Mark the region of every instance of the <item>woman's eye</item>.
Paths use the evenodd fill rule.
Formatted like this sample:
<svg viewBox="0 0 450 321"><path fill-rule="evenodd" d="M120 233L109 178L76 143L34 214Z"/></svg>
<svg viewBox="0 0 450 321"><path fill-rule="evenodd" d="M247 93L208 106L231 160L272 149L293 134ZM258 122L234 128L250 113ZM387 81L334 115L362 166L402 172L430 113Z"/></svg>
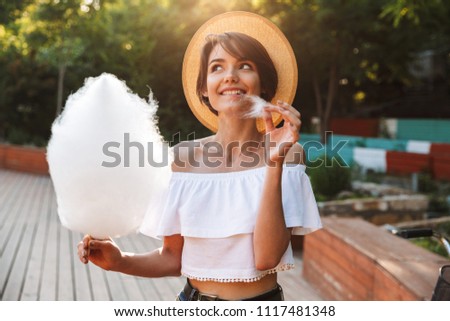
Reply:
<svg viewBox="0 0 450 321"><path fill-rule="evenodd" d="M211 67L211 72L215 72L220 70L223 69L221 65L214 65L212 66Z"/></svg>
<svg viewBox="0 0 450 321"><path fill-rule="evenodd" d="M253 69L251 65L247 63L243 63L241 66L241 69L247 70L251 70Z"/></svg>

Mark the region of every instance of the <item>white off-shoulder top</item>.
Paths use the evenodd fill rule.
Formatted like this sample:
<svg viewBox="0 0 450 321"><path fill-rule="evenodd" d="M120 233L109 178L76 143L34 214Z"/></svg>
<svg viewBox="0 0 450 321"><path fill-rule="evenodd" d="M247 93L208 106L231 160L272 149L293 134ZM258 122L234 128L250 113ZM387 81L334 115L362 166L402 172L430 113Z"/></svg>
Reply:
<svg viewBox="0 0 450 321"><path fill-rule="evenodd" d="M152 206L140 229L141 233L158 238L180 233L184 238L181 273L188 278L206 281L229 282L249 282L258 280L268 274L293 268L294 264L291 246L287 249L277 267L266 271L260 271L255 268L253 248L253 236L266 170L264 167L235 172L215 173L201 173L173 172L166 194L158 196L162 201L160 208ZM304 165L284 165L282 177L282 202L286 226L292 229L292 234L306 234L322 227L315 198Z"/></svg>

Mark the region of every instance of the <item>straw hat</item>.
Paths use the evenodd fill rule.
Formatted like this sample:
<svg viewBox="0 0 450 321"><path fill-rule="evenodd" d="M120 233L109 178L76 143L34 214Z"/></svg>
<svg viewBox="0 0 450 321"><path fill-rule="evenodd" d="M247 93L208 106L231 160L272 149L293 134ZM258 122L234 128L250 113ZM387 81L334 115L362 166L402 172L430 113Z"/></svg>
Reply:
<svg viewBox="0 0 450 321"><path fill-rule="evenodd" d="M199 73L201 50L205 42L206 36L210 34L218 34L226 32L238 32L246 34L256 39L265 47L275 66L278 76L278 87L272 102L281 100L291 104L295 96L297 86L298 74L297 65L294 53L289 42L277 26L269 20L259 15L252 13L240 11L234 11L218 15L212 18L203 24L193 36L186 50L183 62L182 77L183 86L186 99L190 107L194 114L201 123L214 132L217 132L218 126L217 116L209 110L207 106L202 103L196 93L197 78ZM265 125L262 119L258 119L257 124L258 130L262 133L265 129ZM278 124L282 119L281 115L277 114L272 114L274 123Z"/></svg>

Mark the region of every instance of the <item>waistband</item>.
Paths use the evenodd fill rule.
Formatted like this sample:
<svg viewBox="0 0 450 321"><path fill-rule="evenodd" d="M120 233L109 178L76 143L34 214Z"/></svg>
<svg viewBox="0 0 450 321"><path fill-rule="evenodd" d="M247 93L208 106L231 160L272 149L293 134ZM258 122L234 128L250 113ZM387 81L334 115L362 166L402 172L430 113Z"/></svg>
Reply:
<svg viewBox="0 0 450 321"><path fill-rule="evenodd" d="M227 301L229 300L222 299L217 296L203 293L192 287L188 280L187 281L182 292L183 292L188 302L189 301ZM273 289L259 295L252 297L243 299L240 301L283 301L284 299L282 287L278 283L277 286Z"/></svg>

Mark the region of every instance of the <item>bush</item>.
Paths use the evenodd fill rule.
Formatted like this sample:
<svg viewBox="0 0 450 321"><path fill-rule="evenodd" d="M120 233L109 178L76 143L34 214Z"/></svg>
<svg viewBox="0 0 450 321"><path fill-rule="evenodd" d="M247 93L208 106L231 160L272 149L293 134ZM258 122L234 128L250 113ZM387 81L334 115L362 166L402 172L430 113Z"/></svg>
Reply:
<svg viewBox="0 0 450 321"><path fill-rule="evenodd" d="M436 182L429 173L420 173L419 176L419 184L418 189L419 187L419 192L424 193L433 193L437 192L438 188Z"/></svg>
<svg viewBox="0 0 450 321"><path fill-rule="evenodd" d="M6 139L9 143L17 145L24 145L29 143L31 138L29 134L25 131L21 129L12 127L8 132L6 136Z"/></svg>
<svg viewBox="0 0 450 321"><path fill-rule="evenodd" d="M434 253L442 256L448 258L450 257L444 247L441 243L434 239L426 238L420 238L412 240L413 243Z"/></svg>
<svg viewBox="0 0 450 321"><path fill-rule="evenodd" d="M317 167L308 167L308 172L314 192L319 199L322 196L329 198L335 197L339 193L345 190L351 190L351 169L343 166L342 163L336 160L326 159L321 159L320 161L321 165Z"/></svg>
<svg viewBox="0 0 450 321"><path fill-rule="evenodd" d="M449 205L447 202L447 197L443 195L439 195L433 194L429 197L429 203L428 210L433 212L437 212L448 213L449 211Z"/></svg>

